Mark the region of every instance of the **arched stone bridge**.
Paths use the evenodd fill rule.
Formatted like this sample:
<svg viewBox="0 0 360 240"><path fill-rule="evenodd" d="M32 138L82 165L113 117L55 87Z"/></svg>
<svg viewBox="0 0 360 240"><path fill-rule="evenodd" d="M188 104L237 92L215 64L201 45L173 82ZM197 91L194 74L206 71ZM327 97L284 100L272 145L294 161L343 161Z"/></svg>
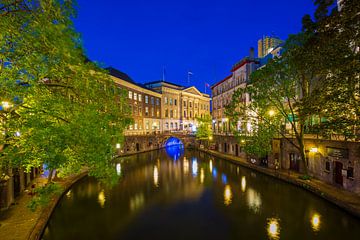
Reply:
<svg viewBox="0 0 360 240"><path fill-rule="evenodd" d="M140 135L135 135L125 136L124 146L121 147L121 154L126 154L146 151L163 148L170 142L168 141L173 141L173 144L177 142L172 140L177 139L183 143L185 147L190 147L195 146L195 135L191 134L188 134L180 132L169 132L167 133L158 134Z"/></svg>

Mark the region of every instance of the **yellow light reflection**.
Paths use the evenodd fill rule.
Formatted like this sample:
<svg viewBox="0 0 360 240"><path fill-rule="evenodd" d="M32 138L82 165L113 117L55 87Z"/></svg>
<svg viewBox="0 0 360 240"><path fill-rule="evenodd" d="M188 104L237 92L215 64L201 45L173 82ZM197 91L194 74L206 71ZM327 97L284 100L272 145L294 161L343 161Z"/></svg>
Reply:
<svg viewBox="0 0 360 240"><path fill-rule="evenodd" d="M242 192L245 192L246 190L246 179L244 175L241 180L241 188Z"/></svg>
<svg viewBox="0 0 360 240"><path fill-rule="evenodd" d="M311 219L311 224L313 231L317 232L318 231L320 230L320 226L321 222L320 219L320 215L316 213L314 214L313 215Z"/></svg>
<svg viewBox="0 0 360 240"><path fill-rule="evenodd" d="M189 162L185 156L184 158L184 162L183 169L185 174L188 174L189 170Z"/></svg>
<svg viewBox="0 0 360 240"><path fill-rule="evenodd" d="M275 240L280 238L280 229L279 220L275 218L269 218L268 220L267 227L267 231L269 239L273 239Z"/></svg>
<svg viewBox="0 0 360 240"><path fill-rule="evenodd" d="M205 178L204 174L204 170L202 167L200 170L200 183L204 183L204 176Z"/></svg>
<svg viewBox="0 0 360 240"><path fill-rule="evenodd" d="M261 197L260 193L253 189L249 187L247 191L247 203L250 210L254 211L254 213L258 213L260 210L262 203Z"/></svg>
<svg viewBox="0 0 360 240"><path fill-rule="evenodd" d="M118 176L122 175L121 174L121 165L122 164L118 163L116 165L116 171Z"/></svg>
<svg viewBox="0 0 360 240"><path fill-rule="evenodd" d="M157 188L159 186L159 182L158 167L156 166L154 166L153 175L154 184Z"/></svg>
<svg viewBox="0 0 360 240"><path fill-rule="evenodd" d="M67 197L70 198L72 197L72 190L69 190L66 194Z"/></svg>
<svg viewBox="0 0 360 240"><path fill-rule="evenodd" d="M212 173L213 167L212 161L211 159L209 163L210 173Z"/></svg>
<svg viewBox="0 0 360 240"><path fill-rule="evenodd" d="M106 201L106 199L105 195L104 190L101 190L98 195L98 202L103 209Z"/></svg>
<svg viewBox="0 0 360 240"><path fill-rule="evenodd" d="M232 193L230 185L226 185L225 187L224 194L224 204L227 206L231 204L232 202Z"/></svg>

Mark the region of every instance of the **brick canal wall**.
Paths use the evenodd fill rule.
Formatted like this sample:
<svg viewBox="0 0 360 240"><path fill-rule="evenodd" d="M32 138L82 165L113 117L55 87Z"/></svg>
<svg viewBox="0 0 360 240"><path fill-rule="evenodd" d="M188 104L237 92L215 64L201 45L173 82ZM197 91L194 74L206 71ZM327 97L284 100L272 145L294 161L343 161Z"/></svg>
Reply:
<svg viewBox="0 0 360 240"><path fill-rule="evenodd" d="M309 175L327 183L347 190L356 193L360 195L360 142L352 142L328 140L316 139L305 139L305 146L308 162ZM249 157L244 153L242 145L234 136L216 135L213 138L212 147L215 151L229 155L244 158L249 163L273 169L282 169L301 173L305 167L300 159L300 155L297 149L285 139L274 139L272 142L272 153L268 156L264 158Z"/></svg>

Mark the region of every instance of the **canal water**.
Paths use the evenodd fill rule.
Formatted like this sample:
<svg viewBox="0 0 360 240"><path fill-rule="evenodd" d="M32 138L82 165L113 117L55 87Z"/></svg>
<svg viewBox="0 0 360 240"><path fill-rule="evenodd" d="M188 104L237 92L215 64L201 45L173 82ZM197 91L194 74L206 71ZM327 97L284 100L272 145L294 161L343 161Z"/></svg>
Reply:
<svg viewBox="0 0 360 240"><path fill-rule="evenodd" d="M215 239L219 240L236 239L283 239L290 240L299 239L303 240L314 239L360 239L360 221L324 200L304 190L278 180L197 151L185 150L177 145L169 148L122 158L114 166L120 178L116 186L108 187L89 177L74 185L63 198L53 214L43 235L44 240L95 239L146 239L150 240L165 239Z"/></svg>

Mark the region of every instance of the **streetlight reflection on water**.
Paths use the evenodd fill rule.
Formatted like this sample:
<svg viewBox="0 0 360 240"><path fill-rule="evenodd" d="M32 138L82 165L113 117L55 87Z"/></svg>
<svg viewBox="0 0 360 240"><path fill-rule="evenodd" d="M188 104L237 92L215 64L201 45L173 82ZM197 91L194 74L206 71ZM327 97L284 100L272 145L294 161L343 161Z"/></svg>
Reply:
<svg viewBox="0 0 360 240"><path fill-rule="evenodd" d="M241 188L242 192L245 192L246 190L246 179L244 175L241 180Z"/></svg>
<svg viewBox="0 0 360 240"><path fill-rule="evenodd" d="M314 232L316 232L320 230L320 225L321 223L320 219L320 215L316 213L312 215L311 221L311 225Z"/></svg>
<svg viewBox="0 0 360 240"><path fill-rule="evenodd" d="M158 187L159 185L159 177L158 168L155 164L153 172L153 178L155 187Z"/></svg>
<svg viewBox="0 0 360 240"><path fill-rule="evenodd" d="M232 203L232 193L230 185L226 185L224 191L224 203L227 207L228 206Z"/></svg>
<svg viewBox="0 0 360 240"><path fill-rule="evenodd" d="M275 240L280 239L280 228L279 219L275 218L268 218L267 227L267 232L269 239L271 239Z"/></svg>
<svg viewBox="0 0 360 240"><path fill-rule="evenodd" d="M104 208L106 200L105 194L104 190L101 190L98 195L98 203L100 204L101 208Z"/></svg>

